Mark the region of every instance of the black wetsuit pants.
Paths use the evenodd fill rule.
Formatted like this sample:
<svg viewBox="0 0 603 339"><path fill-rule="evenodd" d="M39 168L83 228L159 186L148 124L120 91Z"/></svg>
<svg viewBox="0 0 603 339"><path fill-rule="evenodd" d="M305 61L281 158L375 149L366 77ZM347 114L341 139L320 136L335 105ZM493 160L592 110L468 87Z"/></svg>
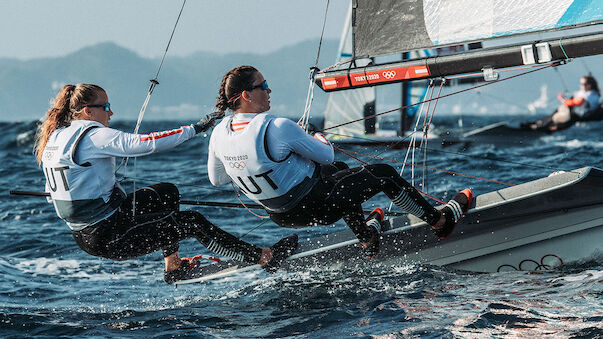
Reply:
<svg viewBox="0 0 603 339"><path fill-rule="evenodd" d="M195 238L208 249L217 254L230 257L235 260L257 263L261 255L261 248L243 241L215 226L199 213L195 211L179 211L179 191L173 184L163 183L136 190L136 215L132 215L132 193L127 197L113 215L102 221L78 231L73 231L73 237L80 248L92 255L117 260L125 260L162 250L164 258L178 251L180 241L189 238Z"/></svg>
<svg viewBox="0 0 603 339"><path fill-rule="evenodd" d="M436 224L442 214L426 201L415 188L402 178L393 167L386 164L376 164L353 168L348 168L344 162L337 162L330 165L323 165L320 169L320 180L306 196L291 210L281 213L270 213L271 219L282 227L305 227L318 224L323 225L332 224L342 217L361 242L368 241L370 234L367 229L361 204L380 192L384 192L397 206L432 225Z"/></svg>

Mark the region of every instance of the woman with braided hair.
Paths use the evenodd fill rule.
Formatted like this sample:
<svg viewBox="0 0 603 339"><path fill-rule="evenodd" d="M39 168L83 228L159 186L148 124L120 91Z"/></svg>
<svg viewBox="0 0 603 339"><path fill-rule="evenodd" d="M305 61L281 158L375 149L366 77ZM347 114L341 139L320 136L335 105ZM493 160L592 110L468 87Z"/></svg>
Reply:
<svg viewBox="0 0 603 339"><path fill-rule="evenodd" d="M375 209L365 221L361 204L380 192L384 192L398 207L419 217L430 225L439 237L447 237L471 203L473 193L468 189L464 190L440 210L433 207L420 195L418 191L398 175L394 168L385 164L377 164L348 169L344 163L334 162L333 147L322 134L309 135L293 121L269 115L271 90L262 74L252 66L240 66L229 71L223 77L216 106L218 111L232 110L234 114L223 119L215 128L210 138L208 164L209 180L217 187L232 181L251 199L263 206L274 222L283 227L304 227L317 224L326 225L343 218L365 249L365 253L370 257L378 253L380 225L384 216L382 209Z"/></svg>
<svg viewBox="0 0 603 339"><path fill-rule="evenodd" d="M195 238L203 245L217 254L229 256L236 260L259 264L269 271L276 270L284 258L293 252L297 244L297 237L286 238L270 248L261 248L245 242L218 228L196 211L179 211L179 191L173 184L162 183L143 188L136 192L136 214L133 214L133 196L127 194L115 179L115 157L133 157L146 155L174 147L208 129L222 116L214 114L208 115L197 123L171 130L144 134L125 133L108 127L113 113L107 94L101 87L91 84L65 85L56 97L54 105L46 114L46 118L39 128L34 153L46 176L46 189L59 217L67 223L78 246L91 255L117 260L126 260L162 249L165 262L164 280L169 283L194 277L199 268L195 261L178 257L179 241L188 238Z"/></svg>

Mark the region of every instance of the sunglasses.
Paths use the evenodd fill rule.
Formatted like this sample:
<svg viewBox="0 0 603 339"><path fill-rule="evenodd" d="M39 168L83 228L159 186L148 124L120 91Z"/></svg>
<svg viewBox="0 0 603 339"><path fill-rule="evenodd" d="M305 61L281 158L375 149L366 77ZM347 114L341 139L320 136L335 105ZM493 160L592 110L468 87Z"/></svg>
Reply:
<svg viewBox="0 0 603 339"><path fill-rule="evenodd" d="M103 108L105 112L107 112L111 110L110 103L108 102L105 104L89 105L83 106L86 107L101 107Z"/></svg>
<svg viewBox="0 0 603 339"><path fill-rule="evenodd" d="M253 90L257 88L261 88L262 90L267 91L269 90L269 88L268 84L266 80L265 80L260 84L252 87L251 90Z"/></svg>

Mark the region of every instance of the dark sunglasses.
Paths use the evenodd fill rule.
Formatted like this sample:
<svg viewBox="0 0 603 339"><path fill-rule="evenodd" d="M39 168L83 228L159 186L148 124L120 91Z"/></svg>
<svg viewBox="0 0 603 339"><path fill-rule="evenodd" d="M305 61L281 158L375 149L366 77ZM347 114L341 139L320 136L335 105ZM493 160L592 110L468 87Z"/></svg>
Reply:
<svg viewBox="0 0 603 339"><path fill-rule="evenodd" d="M107 112L111 110L110 103L105 103L107 104L88 105L84 106L85 107L101 107L103 108L105 112Z"/></svg>
<svg viewBox="0 0 603 339"><path fill-rule="evenodd" d="M269 88L268 84L266 80L265 80L260 84L252 87L251 90L253 90L257 88L261 88L262 90L267 91L269 90Z"/></svg>

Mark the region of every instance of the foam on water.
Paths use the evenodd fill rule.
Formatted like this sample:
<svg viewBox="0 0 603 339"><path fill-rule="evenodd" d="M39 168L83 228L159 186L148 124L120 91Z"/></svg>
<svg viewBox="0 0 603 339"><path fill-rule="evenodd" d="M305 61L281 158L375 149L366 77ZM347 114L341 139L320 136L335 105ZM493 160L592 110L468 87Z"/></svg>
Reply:
<svg viewBox="0 0 603 339"><path fill-rule="evenodd" d="M6 197L0 200L0 331L4 337L44 336L80 337L347 337L352 336L384 338L401 337L491 337L602 336L603 257L553 271L477 274L436 267L404 264L384 265L370 261L352 268L307 269L270 275L260 270L203 283L172 287L163 282L163 261L159 252L131 260L120 262L92 257L77 247L66 225L57 219L52 206L42 198ZM547 136L530 145L512 148L499 148L488 145L474 145L466 151L455 149L432 153L428 159L430 165L476 176L517 183L588 165L603 167L603 124L585 124L556 135ZM215 189L208 184L205 172L207 138L197 138L167 152L138 159L137 176L179 183L183 199L234 201L232 190ZM0 158L7 159L0 170L0 182L6 189L43 190L43 176L31 155L32 141L26 134L36 124L32 122L4 125L14 135L1 135ZM262 221L243 210L193 207L218 225L239 236L251 231L244 239L266 247L293 231L267 223L252 231ZM440 198L449 197L460 188L472 187L477 195L505 186L427 170L426 191ZM295 230L303 240L345 228L341 221L334 226ZM195 240L181 242L181 255L208 254ZM171 128L182 123L143 123L144 132ZM379 194L367 207L387 207L388 200ZM445 128L456 125L456 117L437 123ZM388 151L381 156L399 159L404 153ZM474 123L479 127L494 122L481 119ZM384 151L358 148L360 152L380 152ZM132 123L117 126L130 131ZM465 126L473 125L469 118L464 118ZM354 167L354 162L337 155Z"/></svg>

